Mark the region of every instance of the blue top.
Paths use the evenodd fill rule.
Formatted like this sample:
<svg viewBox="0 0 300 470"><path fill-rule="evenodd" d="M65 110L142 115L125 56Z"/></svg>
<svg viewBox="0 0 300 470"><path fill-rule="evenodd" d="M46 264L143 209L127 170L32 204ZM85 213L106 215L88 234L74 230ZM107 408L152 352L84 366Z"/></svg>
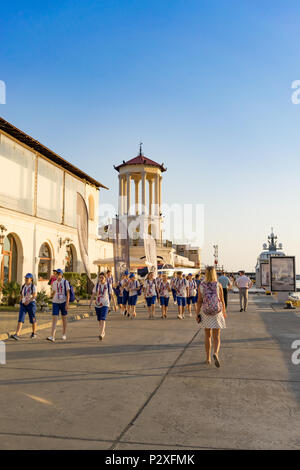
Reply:
<svg viewBox="0 0 300 470"><path fill-rule="evenodd" d="M218 282L222 285L223 288L227 288L230 284L230 279L226 276L222 275L218 278Z"/></svg>

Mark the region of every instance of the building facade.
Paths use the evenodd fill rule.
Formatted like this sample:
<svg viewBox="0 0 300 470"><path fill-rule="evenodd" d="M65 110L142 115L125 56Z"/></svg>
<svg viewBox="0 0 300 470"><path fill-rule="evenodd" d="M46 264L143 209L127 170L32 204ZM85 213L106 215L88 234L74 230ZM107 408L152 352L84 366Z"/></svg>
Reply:
<svg viewBox="0 0 300 470"><path fill-rule="evenodd" d="M181 255L175 251L172 241L163 239L163 215L161 211L162 203L162 174L167 170L164 166L164 163L160 164L143 155L141 145L139 154L135 157L114 167L119 174L119 206L118 210L120 219L124 218L129 227L130 241L131 267L140 267L145 266L146 259L145 255L143 233L150 234L156 241L157 260L160 265L168 265L176 267L195 267L196 263L185 253ZM194 261L198 261L197 256Z"/></svg>
<svg viewBox="0 0 300 470"><path fill-rule="evenodd" d="M39 289L46 287L53 269L59 267L67 271L84 272L77 236L77 211L76 207L77 193L81 194L85 201L88 210L89 252L90 272L98 271L93 262L97 258L105 259L112 256L112 244L98 239L99 190L106 187L53 152L0 117L0 233L1 237L0 254L0 282L15 281L21 283L26 272L32 272Z"/></svg>

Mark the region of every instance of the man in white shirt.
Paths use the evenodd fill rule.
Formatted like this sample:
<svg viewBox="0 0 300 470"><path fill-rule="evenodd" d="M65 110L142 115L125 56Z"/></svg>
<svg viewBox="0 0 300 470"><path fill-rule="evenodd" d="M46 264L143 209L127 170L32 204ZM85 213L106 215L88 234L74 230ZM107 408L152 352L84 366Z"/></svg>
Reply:
<svg viewBox="0 0 300 470"><path fill-rule="evenodd" d="M61 269L57 269L57 279L53 282L52 287L52 329L51 336L47 337L48 341L55 342L55 338L56 328L57 323L59 314L61 311L63 327L63 332L62 339L66 340L67 317L68 311L69 302L70 294L70 286L68 281L63 278L63 272Z"/></svg>
<svg viewBox="0 0 300 470"><path fill-rule="evenodd" d="M239 272L239 276L236 280L235 282L236 288L237 286L239 290L240 302L240 311L241 313L244 309L245 313L247 311L248 299L248 289L252 287L253 284L249 277L245 276L245 271L241 271Z"/></svg>

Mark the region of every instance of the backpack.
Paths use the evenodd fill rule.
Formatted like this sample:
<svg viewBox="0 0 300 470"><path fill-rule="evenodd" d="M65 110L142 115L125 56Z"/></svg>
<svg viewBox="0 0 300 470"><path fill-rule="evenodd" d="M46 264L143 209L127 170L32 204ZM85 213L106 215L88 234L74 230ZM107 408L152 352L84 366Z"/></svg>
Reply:
<svg viewBox="0 0 300 470"><path fill-rule="evenodd" d="M218 283L216 282L203 282L201 285L203 289L203 312L208 315L215 315L221 312L223 307L218 295Z"/></svg>
<svg viewBox="0 0 300 470"><path fill-rule="evenodd" d="M69 289L70 287L69 294L70 294L69 298L69 302L71 302L71 303L75 301L75 294L74 289L71 283L69 281ZM65 295L67 298L67 293L66 282L68 281L64 280L65 291Z"/></svg>
<svg viewBox="0 0 300 470"><path fill-rule="evenodd" d="M141 284L138 288L138 282L139 281L135 280L135 287L137 291L137 295L140 296L142 293L142 288Z"/></svg>
<svg viewBox="0 0 300 470"><path fill-rule="evenodd" d="M139 297L142 293L143 287L140 283L140 285L137 289L137 294Z"/></svg>
<svg viewBox="0 0 300 470"><path fill-rule="evenodd" d="M118 285L117 287L113 287L113 292L114 290L115 295L119 297L120 295L120 286Z"/></svg>

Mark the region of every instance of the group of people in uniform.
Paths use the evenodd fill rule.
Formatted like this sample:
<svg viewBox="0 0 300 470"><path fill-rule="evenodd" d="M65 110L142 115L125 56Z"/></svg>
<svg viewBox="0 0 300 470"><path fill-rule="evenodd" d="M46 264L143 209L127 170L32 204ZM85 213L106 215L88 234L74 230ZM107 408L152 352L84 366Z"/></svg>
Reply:
<svg viewBox="0 0 300 470"><path fill-rule="evenodd" d="M154 319L156 304L160 304L162 320L167 318L170 299L177 305L178 311L177 318L182 321L187 314L190 318L194 315L200 327L205 329L205 345L207 357L206 363L210 364L211 336L213 340L215 366L220 367L218 356L220 345L220 330L227 327L225 323L227 302L227 290L231 288L233 283L224 273L218 278L214 267L207 267L204 276L191 274L185 275L181 271L175 272L170 279L165 273L160 273L155 277L153 272L149 272L143 283L137 278L135 273L124 272L119 281L115 283L111 271L101 272L93 289L89 304L90 309L94 302L99 328L99 341L103 340L105 336L106 319L112 305L116 311L118 306L123 316L134 319L136 315L136 307L139 296L143 296L148 310L148 319ZM62 269L58 269L49 282L51 286L52 308L52 322L51 333L46 339L51 342L55 342L57 321L60 313L62 317L62 340L66 340L67 320L68 310L72 292L72 285L64 278ZM37 290L33 282L33 274L27 273L20 294L20 308L16 333L10 336L16 340L20 339L20 335L27 312L32 328L31 338L36 338L36 302ZM235 285L242 289L247 289L246 281L239 286L236 280ZM240 275L237 281L244 281L244 277Z"/></svg>
<svg viewBox="0 0 300 470"><path fill-rule="evenodd" d="M167 275L160 272L156 278L153 272L149 272L143 284L137 280L135 274L125 271L120 280L114 288L117 298L118 305L124 316L134 318L136 317L136 305L138 296L143 294L148 311L149 319L154 318L156 302L161 306L161 319L167 318L168 309L170 298L173 298L173 302L178 306L178 319L185 319L185 312L187 308L189 316L192 316L192 309L196 314L196 307L198 295L198 288L201 282L199 273L195 277L191 273L186 276L180 271L176 273L169 279Z"/></svg>

